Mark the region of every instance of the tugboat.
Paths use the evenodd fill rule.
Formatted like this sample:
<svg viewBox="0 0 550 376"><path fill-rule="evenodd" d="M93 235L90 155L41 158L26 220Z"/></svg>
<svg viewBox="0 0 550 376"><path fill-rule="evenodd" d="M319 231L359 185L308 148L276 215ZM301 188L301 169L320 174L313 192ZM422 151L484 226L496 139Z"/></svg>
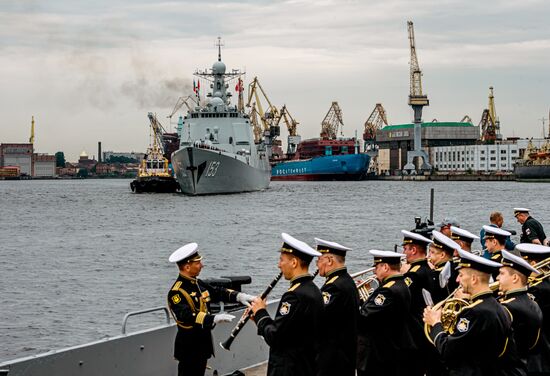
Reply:
<svg viewBox="0 0 550 376"><path fill-rule="evenodd" d="M529 143L525 151L524 157L516 162L514 168L514 172L516 176L516 180L525 181L550 181L550 142L548 141L539 149L535 148L531 140Z"/></svg>
<svg viewBox="0 0 550 376"><path fill-rule="evenodd" d="M240 87L242 73L238 70L232 70L229 74L221 58L221 43L218 37L218 59L213 65L210 71L196 72L194 76L210 82L211 92L207 95L209 102L203 107L198 106L189 110L178 130L180 142L179 149L173 153L171 158L176 178L183 194L196 195L234 193L263 190L269 187L271 169L269 162L272 136L268 130L260 143L256 144L249 116L244 111L243 106L231 106L229 100L232 94L228 92L228 82L237 78ZM239 96L243 95L239 89Z"/></svg>
<svg viewBox="0 0 550 376"><path fill-rule="evenodd" d="M131 191L137 193L173 193L178 191L179 187L175 179L172 174L169 161L164 155L163 151L159 143L159 137L155 136L160 134L159 123L151 112L149 114L152 141L147 151L146 157L141 162L138 172L137 178L130 183Z"/></svg>

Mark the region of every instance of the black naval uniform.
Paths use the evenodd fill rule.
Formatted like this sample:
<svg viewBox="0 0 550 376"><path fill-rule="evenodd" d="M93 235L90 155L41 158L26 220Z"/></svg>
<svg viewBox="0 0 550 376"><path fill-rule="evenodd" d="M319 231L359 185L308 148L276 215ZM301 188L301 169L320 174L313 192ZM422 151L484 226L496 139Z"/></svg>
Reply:
<svg viewBox="0 0 550 376"><path fill-rule="evenodd" d="M534 297L542 312L543 316L543 322L541 336L535 352L529 356L528 363L528 370L530 375L550 375L550 280L546 279L540 281L536 281L531 284L529 291Z"/></svg>
<svg viewBox="0 0 550 376"><path fill-rule="evenodd" d="M501 263L503 258L502 254L502 250L498 250L490 254L491 255L490 260L499 263ZM499 270L497 267L491 274L493 278L494 281L496 281L499 274Z"/></svg>
<svg viewBox="0 0 550 376"><path fill-rule="evenodd" d="M414 324L411 313L411 294L402 274L396 274L385 279L382 286L375 290L361 308L361 314L359 322L361 342L358 354L358 376L368 375L373 376L402 376L409 375L410 365L418 351L411 329Z"/></svg>
<svg viewBox="0 0 550 376"><path fill-rule="evenodd" d="M344 267L333 271L326 275L326 281L321 290L324 302L324 309L322 323L323 332L320 350L318 356L318 375L335 376L354 376L356 365L357 341L357 321L359 313L359 295L354 281Z"/></svg>
<svg viewBox="0 0 550 376"><path fill-rule="evenodd" d="M491 291L472 296L471 304L463 309L458 316L453 334L449 334L444 331L441 322L434 325L429 333L432 340L442 356L451 376L485 376L508 375L521 375L517 362L517 358L512 331L512 318L509 312L496 300Z"/></svg>
<svg viewBox="0 0 550 376"><path fill-rule="evenodd" d="M314 376L316 372L316 357L319 346L319 339L322 330L320 326L324 302L320 291L314 283L311 275L307 274L294 278L288 291L284 293L281 299L274 319L271 319L265 308L257 311L254 319L258 328L258 334L262 336L270 347L267 376Z"/></svg>
<svg viewBox="0 0 550 376"><path fill-rule="evenodd" d="M426 373L429 375L440 375L443 371L443 366L439 359L438 353L427 339L424 333L423 312L426 306L422 291L424 289L431 293L434 291L433 270L429 267L427 259L422 259L411 262L409 271L405 275L405 282L408 286L411 294L411 313L415 324L412 330L413 336L420 349L420 354L409 366L409 375L423 375Z"/></svg>
<svg viewBox="0 0 550 376"><path fill-rule="evenodd" d="M542 312L539 306L527 295L527 287L507 292L501 300L501 302L511 313L513 317L512 325L514 332L514 339L516 344L517 352L519 358L524 367L525 373L527 370L527 364L528 356L536 348L540 335L543 318Z"/></svg>
<svg viewBox="0 0 550 376"><path fill-rule="evenodd" d="M522 225L522 233L520 239L520 243L532 243L533 240L538 239L542 245L546 237L542 226L540 222L533 218L534 217L529 216L526 221Z"/></svg>
<svg viewBox="0 0 550 376"><path fill-rule="evenodd" d="M210 314L210 299L235 302L238 292L220 287L210 285L196 278L190 278L180 274L168 294L168 304L178 326L178 330L175 341L174 356L179 362L178 374L187 376L204 375L207 359L214 355L211 331L215 325L213 321L214 315Z"/></svg>

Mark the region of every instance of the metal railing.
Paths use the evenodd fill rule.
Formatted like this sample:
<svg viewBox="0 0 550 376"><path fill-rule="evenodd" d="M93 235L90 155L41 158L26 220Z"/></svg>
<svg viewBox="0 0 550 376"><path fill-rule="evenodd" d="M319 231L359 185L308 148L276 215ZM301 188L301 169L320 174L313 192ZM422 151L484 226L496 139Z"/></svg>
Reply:
<svg viewBox="0 0 550 376"><path fill-rule="evenodd" d="M153 308L130 312L125 315L123 319L122 326L122 334L126 334L126 325L129 318L130 317L152 312L159 311L163 310L165 312L166 320L166 324L170 324L170 315L168 310L166 306L162 306Z"/></svg>

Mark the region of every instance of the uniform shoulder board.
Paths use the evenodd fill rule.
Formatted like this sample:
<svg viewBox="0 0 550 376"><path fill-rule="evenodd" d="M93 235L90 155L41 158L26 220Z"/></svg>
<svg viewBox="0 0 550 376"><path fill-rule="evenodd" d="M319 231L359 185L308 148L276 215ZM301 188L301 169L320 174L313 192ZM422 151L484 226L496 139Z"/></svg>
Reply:
<svg viewBox="0 0 550 376"><path fill-rule="evenodd" d="M292 292L293 291L300 286L300 283L298 283L294 285L287 290L290 292Z"/></svg>
<svg viewBox="0 0 550 376"><path fill-rule="evenodd" d="M326 284L330 284L332 283L337 279L338 279L339 276L334 276L334 277L327 281Z"/></svg>
<svg viewBox="0 0 550 376"><path fill-rule="evenodd" d="M480 299L476 301L475 302L468 305L463 308L465 309L472 308L476 306L482 302L483 300L484 299Z"/></svg>
<svg viewBox="0 0 550 376"><path fill-rule="evenodd" d="M515 300L517 298L513 297L512 298L505 300L501 301L501 304L507 304Z"/></svg>
<svg viewBox="0 0 550 376"><path fill-rule="evenodd" d="M383 286L384 288L388 288L392 287L395 283L395 281L390 281L384 285Z"/></svg>
<svg viewBox="0 0 550 376"><path fill-rule="evenodd" d="M179 290L180 286L181 288L182 281L177 281L172 288L172 291L176 291Z"/></svg>
<svg viewBox="0 0 550 376"><path fill-rule="evenodd" d="M413 267L410 269L410 272L414 272L412 273L416 272L420 269L420 265L417 265Z"/></svg>
<svg viewBox="0 0 550 376"><path fill-rule="evenodd" d="M497 254L492 256L491 255L491 260L495 260L500 258L501 257Z"/></svg>

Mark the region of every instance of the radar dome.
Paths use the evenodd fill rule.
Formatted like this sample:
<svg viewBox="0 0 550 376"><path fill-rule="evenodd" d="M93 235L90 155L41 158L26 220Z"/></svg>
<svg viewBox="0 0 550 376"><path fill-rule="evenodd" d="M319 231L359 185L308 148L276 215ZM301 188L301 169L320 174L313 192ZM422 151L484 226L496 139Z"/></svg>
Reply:
<svg viewBox="0 0 550 376"><path fill-rule="evenodd" d="M226 70L226 68L225 64L221 61L216 61L212 66L212 73L215 74L224 74Z"/></svg>
<svg viewBox="0 0 550 376"><path fill-rule="evenodd" d="M223 106L224 102L221 98L217 97L212 97L210 101L210 105L214 107Z"/></svg>

